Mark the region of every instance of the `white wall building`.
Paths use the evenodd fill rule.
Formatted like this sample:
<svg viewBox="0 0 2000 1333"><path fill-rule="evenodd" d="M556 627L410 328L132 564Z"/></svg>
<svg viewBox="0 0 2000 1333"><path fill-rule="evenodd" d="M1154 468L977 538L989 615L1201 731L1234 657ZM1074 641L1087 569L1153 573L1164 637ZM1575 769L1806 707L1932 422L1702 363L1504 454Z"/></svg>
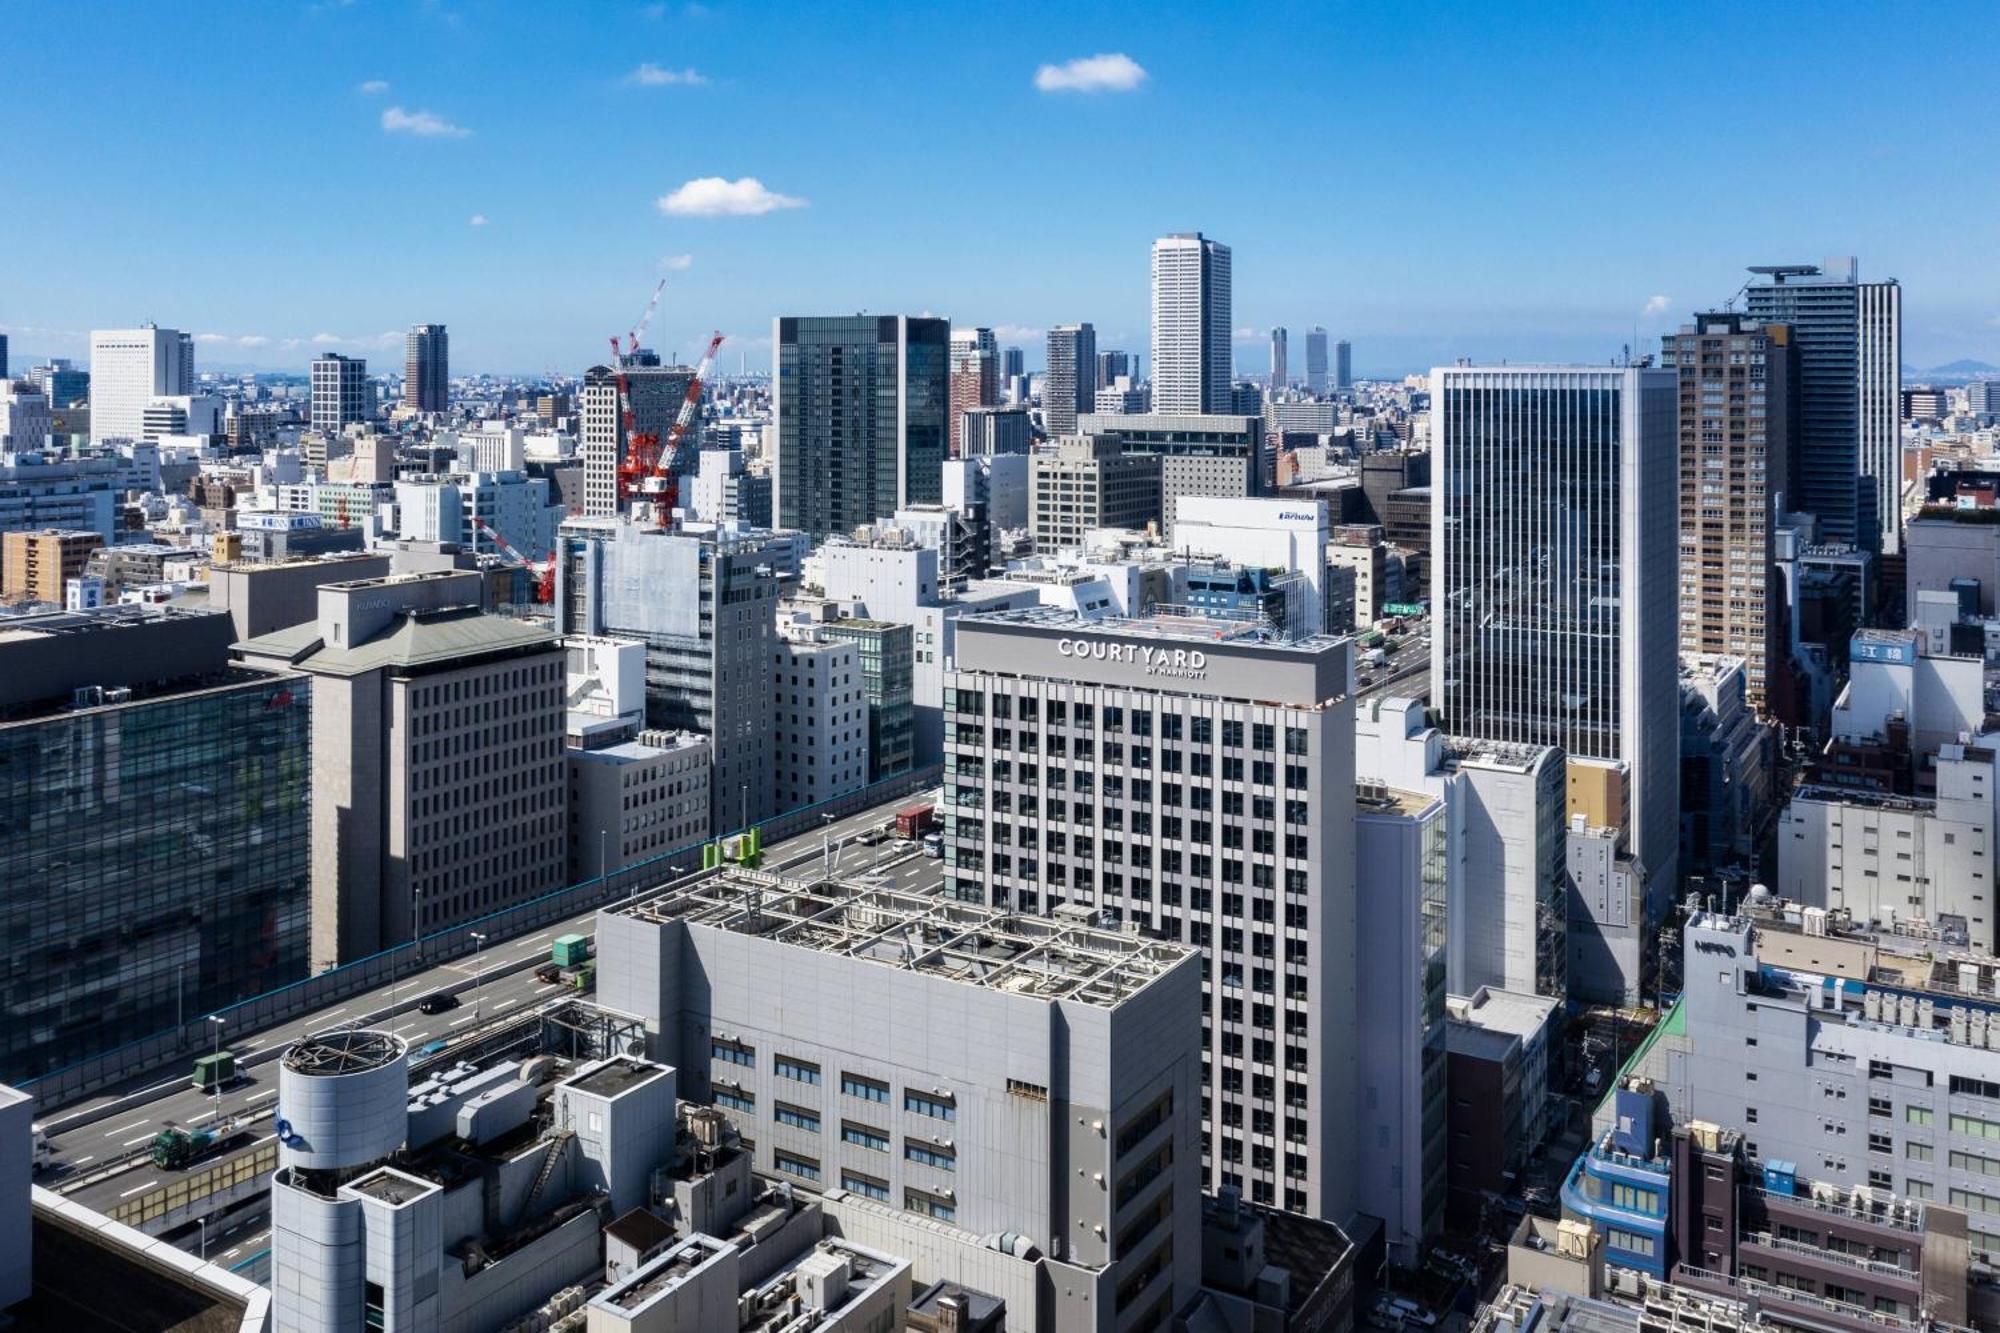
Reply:
<svg viewBox="0 0 2000 1333"><path fill-rule="evenodd" d="M157 397L190 394L194 388L192 335L149 324L134 329L94 330L91 335L90 422L93 445L114 439L142 439L145 408Z"/></svg>
<svg viewBox="0 0 2000 1333"><path fill-rule="evenodd" d="M1329 528L1324 501L1247 497L1219 497L1190 495L1181 497L1171 544L1177 553L1218 556L1240 564L1285 570L1303 575L1314 593L1304 633L1345 632L1346 626L1326 626L1324 616Z"/></svg>
<svg viewBox="0 0 2000 1333"><path fill-rule="evenodd" d="M855 643L821 638L811 626L782 623L774 654L771 725L775 734L774 781L777 808L781 811L815 805L867 786L869 773L869 727L865 688Z"/></svg>
<svg viewBox="0 0 2000 1333"><path fill-rule="evenodd" d="M1229 413L1232 409L1233 352L1231 248L1196 233L1172 234L1155 240L1152 253L1153 411L1160 414Z"/></svg>

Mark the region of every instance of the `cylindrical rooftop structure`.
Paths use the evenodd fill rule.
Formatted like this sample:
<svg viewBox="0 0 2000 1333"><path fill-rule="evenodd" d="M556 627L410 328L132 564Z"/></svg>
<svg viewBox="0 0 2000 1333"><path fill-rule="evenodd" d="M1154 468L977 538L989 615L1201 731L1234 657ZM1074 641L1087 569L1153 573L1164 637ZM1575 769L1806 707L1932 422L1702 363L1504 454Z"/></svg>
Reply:
<svg viewBox="0 0 2000 1333"><path fill-rule="evenodd" d="M390 1156L407 1139L408 1082L407 1043L391 1032L345 1028L309 1035L287 1050L280 1063L277 1127L281 1165L313 1170L353 1168L371 1164Z"/></svg>

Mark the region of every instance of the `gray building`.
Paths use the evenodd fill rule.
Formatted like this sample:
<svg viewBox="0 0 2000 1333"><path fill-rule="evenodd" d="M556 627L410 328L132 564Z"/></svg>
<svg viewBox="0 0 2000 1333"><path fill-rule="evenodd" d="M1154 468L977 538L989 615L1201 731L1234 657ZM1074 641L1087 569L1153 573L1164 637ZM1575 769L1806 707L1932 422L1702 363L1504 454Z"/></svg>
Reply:
<svg viewBox="0 0 2000 1333"><path fill-rule="evenodd" d="M327 584L384 577L391 572L391 557L385 554L355 553L319 559L299 559L276 563L224 563L211 566L209 578L209 606L230 613L237 639L248 639L315 619L318 612L318 590Z"/></svg>
<svg viewBox="0 0 2000 1333"><path fill-rule="evenodd" d="M1841 257L1816 265L1774 265L1751 268L1754 278L1743 292L1746 311L1757 321L1790 325L1798 347L1798 452L1790 507L1816 515L1822 539L1892 552L1900 550L1902 474L1901 453L1901 298L1896 280L1863 284L1853 257Z"/></svg>
<svg viewBox="0 0 2000 1333"><path fill-rule="evenodd" d="M1196 233L1176 233L1154 241L1152 255L1153 402L1156 412L1175 415L1224 413L1231 410L1233 374L1232 265L1231 248Z"/></svg>
<svg viewBox="0 0 2000 1333"><path fill-rule="evenodd" d="M664 449L696 374L694 367L662 365L657 354L641 349L620 359L618 367L596 366L587 371L581 400L579 449L584 467L584 513L592 515L612 514L619 510L618 468L633 437L647 437L649 456L657 458ZM681 442L679 460L681 473L697 472L702 430L698 412Z"/></svg>
<svg viewBox="0 0 2000 1333"><path fill-rule="evenodd" d="M1095 330L1088 322L1051 328L1047 336L1047 358L1041 398L1045 433L1052 438L1076 433L1079 415L1093 411L1096 386L1094 380L1097 361Z"/></svg>
<svg viewBox="0 0 2000 1333"><path fill-rule="evenodd" d="M1325 393L1329 387L1328 334L1324 327L1315 326L1308 330L1306 338L1306 389L1310 394L1317 395Z"/></svg>
<svg viewBox="0 0 2000 1333"><path fill-rule="evenodd" d="M395 576L322 586L315 619L236 644L237 654L248 662L295 668L312 676L312 959L315 972L539 896L563 885L567 867L563 699L565 658L557 636L531 622L481 614L482 577L467 572Z"/></svg>
<svg viewBox="0 0 2000 1333"><path fill-rule="evenodd" d="M1053 450L1046 450L1031 457L1029 519L1036 550L1046 553L1081 545L1089 530L1101 528L1145 529L1161 520L1161 457L1129 449L1118 436L1103 434L1063 438Z"/></svg>
<svg viewBox="0 0 2000 1333"><path fill-rule="evenodd" d="M960 414L961 457L1029 453L1033 443L1033 430L1028 409L1015 407L977 407Z"/></svg>
<svg viewBox="0 0 2000 1333"><path fill-rule="evenodd" d="M92 1057L233 1002L307 976L311 776L307 759L313 682L293 670L231 664L231 620L220 612L116 605L84 613L51 612L11 618L0 641L0 886L0 917L13 944L3 965L10 1021L0 1027L0 1079L14 1083Z"/></svg>
<svg viewBox="0 0 2000 1333"><path fill-rule="evenodd" d="M1270 367L1268 386L1274 394L1282 392L1289 386L1290 380L1288 360L1288 331L1282 327L1273 327L1270 332Z"/></svg>
<svg viewBox="0 0 2000 1333"><path fill-rule="evenodd" d="M1113 349L1099 351L1096 358L1096 375L1094 388L1103 389L1111 386L1121 377L1135 377L1132 356L1125 351Z"/></svg>
<svg viewBox="0 0 2000 1333"><path fill-rule="evenodd" d="M1352 389L1354 381L1352 367L1352 348L1350 342L1344 339L1335 344L1335 357L1334 386L1338 391L1344 392Z"/></svg>
<svg viewBox="0 0 2000 1333"><path fill-rule="evenodd" d="M1976 582L1977 615L1987 618L2000 614L2000 526L1988 518L1992 510L1931 507L1910 520L1905 530L1905 604L1914 618L1921 594L1928 592L1958 592L1966 578Z"/></svg>
<svg viewBox="0 0 2000 1333"><path fill-rule="evenodd" d="M1578 808L1576 761L1621 767L1618 784L1629 783L1631 849L1651 879L1652 906L1659 911L1677 886L1678 804L1677 576L1678 571L1677 379L1673 372L1639 368L1507 366L1434 369L1431 379L1434 463L1432 528L1433 688L1448 731L1470 738L1560 747L1573 765L1571 808Z"/></svg>
<svg viewBox="0 0 2000 1333"><path fill-rule="evenodd" d="M914 767L916 721L913 690L913 630L910 625L857 617L828 621L820 629L827 638L854 644L868 708L869 766L867 781L874 784Z"/></svg>
<svg viewBox="0 0 2000 1333"><path fill-rule="evenodd" d="M1161 515L1166 535L1171 536L1181 496L1190 495L1229 497L1261 494L1267 463L1262 415L1169 413L1164 409L1142 414L1089 414L1079 418L1078 431L1084 435L1116 434L1130 450L1155 454L1161 458Z"/></svg>
<svg viewBox="0 0 2000 1333"><path fill-rule="evenodd" d="M1210 1187L1321 1218L1344 1218L1355 1205L1356 943L1353 709L1348 641L1323 638L1281 643L1204 618L1086 621L1069 613L1041 609L962 618L945 690L945 894L1031 915L1095 912L1148 938L1190 943L1207 950L1211 1007L1202 1020L1208 1070L1202 1098L1212 1130L1205 1151Z"/></svg>
<svg viewBox="0 0 2000 1333"><path fill-rule="evenodd" d="M925 317L856 315L831 317L781 317L774 322L773 456L774 508L778 525L818 539L869 524L905 505L939 503L949 431L949 320Z"/></svg>
<svg viewBox="0 0 2000 1333"><path fill-rule="evenodd" d="M337 436L348 424L366 422L373 415L372 388L368 380L365 359L326 353L314 358L310 366L310 428L315 431Z"/></svg>
<svg viewBox="0 0 2000 1333"><path fill-rule="evenodd" d="M447 411L449 403L449 371L448 334L444 324L420 324L411 326L406 336L404 404L424 413L441 413Z"/></svg>

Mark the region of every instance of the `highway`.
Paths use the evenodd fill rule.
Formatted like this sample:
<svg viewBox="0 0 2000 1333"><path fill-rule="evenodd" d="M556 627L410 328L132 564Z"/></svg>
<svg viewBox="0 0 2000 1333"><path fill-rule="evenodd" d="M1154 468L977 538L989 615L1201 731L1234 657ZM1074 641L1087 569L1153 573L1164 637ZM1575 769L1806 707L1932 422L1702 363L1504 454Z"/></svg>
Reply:
<svg viewBox="0 0 2000 1333"><path fill-rule="evenodd" d="M271 1059L244 1069L238 1082L218 1095L200 1093L179 1070L138 1091L110 1094L70 1107L43 1121L54 1154L50 1167L36 1174L36 1183L71 1195L87 1206L103 1211L161 1184L174 1175L142 1159L108 1175L111 1163L142 1151L164 1125L199 1128L219 1118L256 1117L237 1145L200 1165L221 1161L272 1138L269 1115L277 1094L278 1062ZM568 988L536 981L533 968L549 959L551 941L561 934L594 932L594 911L542 929L534 935L490 942L479 954L436 966L328 1009L254 1033L220 1033L219 1044L240 1058L285 1047L309 1033L337 1026L368 1026L391 1030L417 1048L515 1013L525 1013L576 994ZM915 844L891 838L869 847L855 840L868 829L882 827L898 809L929 796L909 795L767 846L762 869L816 876L829 865L840 876L882 876L893 888L932 892L942 884L942 861L922 856ZM458 1006L427 1016L416 1007L425 996L456 988Z"/></svg>
<svg viewBox="0 0 2000 1333"><path fill-rule="evenodd" d="M1388 651L1387 661L1378 666L1366 663L1367 649L1359 649L1355 668L1356 698L1384 695L1428 700L1431 695L1429 621L1412 619L1406 622L1405 634L1398 636L1398 647Z"/></svg>

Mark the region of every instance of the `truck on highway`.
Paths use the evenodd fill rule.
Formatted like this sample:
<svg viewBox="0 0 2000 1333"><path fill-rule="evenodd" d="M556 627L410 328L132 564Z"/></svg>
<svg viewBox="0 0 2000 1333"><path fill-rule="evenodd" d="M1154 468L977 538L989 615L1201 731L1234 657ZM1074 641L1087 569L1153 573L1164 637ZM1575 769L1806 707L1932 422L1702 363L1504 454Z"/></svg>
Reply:
<svg viewBox="0 0 2000 1333"><path fill-rule="evenodd" d="M579 967L592 956L592 943L589 936L574 933L561 936L554 940L551 952L551 961L557 968L568 969Z"/></svg>
<svg viewBox="0 0 2000 1333"><path fill-rule="evenodd" d="M32 1162L31 1171L37 1173L52 1165L54 1157L54 1150L43 1125L37 1123L32 1126Z"/></svg>
<svg viewBox="0 0 2000 1333"><path fill-rule="evenodd" d="M1377 647L1367 652L1364 656L1364 661L1368 666L1379 667L1386 665L1388 661L1388 652L1383 648Z"/></svg>
<svg viewBox="0 0 2000 1333"><path fill-rule="evenodd" d="M193 1064L191 1086L202 1093L212 1093L232 1085L237 1077L233 1052L226 1049L196 1058Z"/></svg>
<svg viewBox="0 0 2000 1333"><path fill-rule="evenodd" d="M895 820L896 837L907 840L917 840L937 826L934 803L923 802L906 807L896 813Z"/></svg>
<svg viewBox="0 0 2000 1333"><path fill-rule="evenodd" d="M171 1125L164 1128L154 1137L149 1150L153 1164L164 1169L181 1169L209 1155L221 1144L236 1135L244 1127L242 1122L232 1117L223 1119L210 1126L190 1130Z"/></svg>

